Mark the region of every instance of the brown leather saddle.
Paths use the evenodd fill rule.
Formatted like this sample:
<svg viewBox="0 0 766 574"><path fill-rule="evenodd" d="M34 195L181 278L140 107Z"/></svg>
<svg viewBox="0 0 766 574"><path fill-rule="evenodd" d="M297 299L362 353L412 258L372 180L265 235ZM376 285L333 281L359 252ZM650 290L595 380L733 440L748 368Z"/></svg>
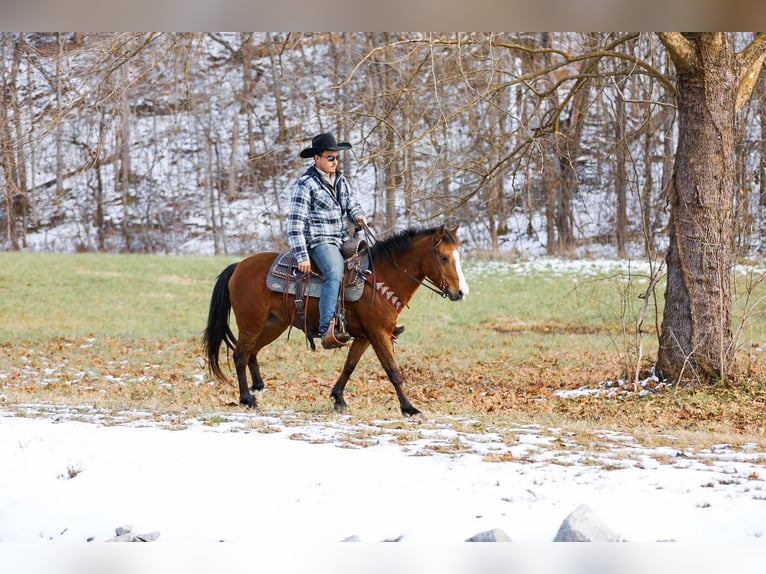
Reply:
<svg viewBox="0 0 766 574"><path fill-rule="evenodd" d="M320 271L312 267L306 292L304 285L305 277L297 268L297 262L292 251L286 251L278 254L270 268L266 279L267 287L272 291L279 293L287 293L293 295L297 292L305 296L319 297L323 277ZM343 289L344 301L358 301L363 294L366 271L369 267L369 258L367 253L355 253L350 257L345 259L345 267Z"/></svg>
<svg viewBox="0 0 766 574"><path fill-rule="evenodd" d="M298 270L297 263L292 251L280 252L275 258L266 277L267 286L271 291L284 294L286 306L288 294L294 296L294 311L291 326L295 326L304 331L307 340L312 350L316 348L312 337L319 335L305 313L307 299L311 297L319 299L323 277L322 273L312 265L312 269L308 277ZM347 336L347 324L345 314L345 302L359 301L363 295L366 275L373 272L368 270L371 264L365 240L356 236L345 241L341 249L344 260L344 278L339 295L335 314L331 323L338 332L338 336Z"/></svg>

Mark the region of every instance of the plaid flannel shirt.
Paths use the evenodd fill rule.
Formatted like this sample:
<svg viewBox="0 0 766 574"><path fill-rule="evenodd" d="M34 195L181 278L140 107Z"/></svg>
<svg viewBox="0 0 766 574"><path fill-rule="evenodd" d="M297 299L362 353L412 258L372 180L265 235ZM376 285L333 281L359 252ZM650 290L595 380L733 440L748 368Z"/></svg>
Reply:
<svg viewBox="0 0 766 574"><path fill-rule="evenodd" d="M357 217L365 213L351 191L347 181L340 171L336 172L335 186L334 190L323 178L315 166L311 166L305 173L292 184L287 231L289 244L298 262L309 259L309 250L320 244L331 243L341 247L348 234L346 219L353 224Z"/></svg>

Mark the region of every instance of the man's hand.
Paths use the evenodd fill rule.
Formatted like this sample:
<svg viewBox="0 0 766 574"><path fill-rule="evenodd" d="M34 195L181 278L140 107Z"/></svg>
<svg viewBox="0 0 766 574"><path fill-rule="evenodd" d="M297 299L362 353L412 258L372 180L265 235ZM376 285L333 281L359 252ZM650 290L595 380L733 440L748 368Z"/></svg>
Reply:
<svg viewBox="0 0 766 574"><path fill-rule="evenodd" d="M311 269L311 264L310 260L307 260L299 262L297 266L299 271L305 274L309 273Z"/></svg>
<svg viewBox="0 0 766 574"><path fill-rule="evenodd" d="M367 225L367 220L365 215L359 215L356 219L356 224L359 226Z"/></svg>

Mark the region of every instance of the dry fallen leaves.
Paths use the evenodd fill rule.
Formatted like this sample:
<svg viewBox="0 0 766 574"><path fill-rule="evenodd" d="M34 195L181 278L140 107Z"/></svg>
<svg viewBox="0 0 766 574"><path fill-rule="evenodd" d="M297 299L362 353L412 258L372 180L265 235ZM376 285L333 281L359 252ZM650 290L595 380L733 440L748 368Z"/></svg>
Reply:
<svg viewBox="0 0 766 574"><path fill-rule="evenodd" d="M644 393L626 391L618 395L583 395L567 398L556 396L558 390L588 385L596 388L599 382L617 377L622 366L618 354L600 353L569 354L564 352L537 352L516 364L500 361L441 367L442 357L420 357L412 363L400 361L410 400L427 414L461 416L493 421L510 420L562 426L585 424L617 430L625 430L710 432L729 434L728 441L764 440L763 414L766 404L766 364L750 364L748 378L711 387L694 386L658 388ZM214 383L206 373L196 339L139 340L56 337L42 344L21 343L0 345L0 403L7 409L23 403L85 404L107 409L136 409L152 411L156 416L226 409L239 410L236 382ZM288 346L264 352L262 370L268 387L260 403L269 410L302 412L309 416L332 416L330 391L346 354L322 355L323 364L317 365L317 356L292 341ZM347 399L354 417L395 419L400 416L394 391L371 353L347 386Z"/></svg>

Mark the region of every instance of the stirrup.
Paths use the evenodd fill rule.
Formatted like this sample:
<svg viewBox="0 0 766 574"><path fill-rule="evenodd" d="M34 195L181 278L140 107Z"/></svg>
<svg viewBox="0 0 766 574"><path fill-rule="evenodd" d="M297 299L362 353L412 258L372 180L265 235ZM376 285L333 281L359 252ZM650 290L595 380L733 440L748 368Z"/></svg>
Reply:
<svg viewBox="0 0 766 574"><path fill-rule="evenodd" d="M338 325L337 317L333 316L330 320L327 331L321 336L321 343L324 349L329 349L344 347L351 337L348 333L335 329Z"/></svg>
<svg viewBox="0 0 766 574"><path fill-rule="evenodd" d="M331 327L321 338L321 344L324 349L332 349L344 347L350 339L350 335L343 333L335 333Z"/></svg>

